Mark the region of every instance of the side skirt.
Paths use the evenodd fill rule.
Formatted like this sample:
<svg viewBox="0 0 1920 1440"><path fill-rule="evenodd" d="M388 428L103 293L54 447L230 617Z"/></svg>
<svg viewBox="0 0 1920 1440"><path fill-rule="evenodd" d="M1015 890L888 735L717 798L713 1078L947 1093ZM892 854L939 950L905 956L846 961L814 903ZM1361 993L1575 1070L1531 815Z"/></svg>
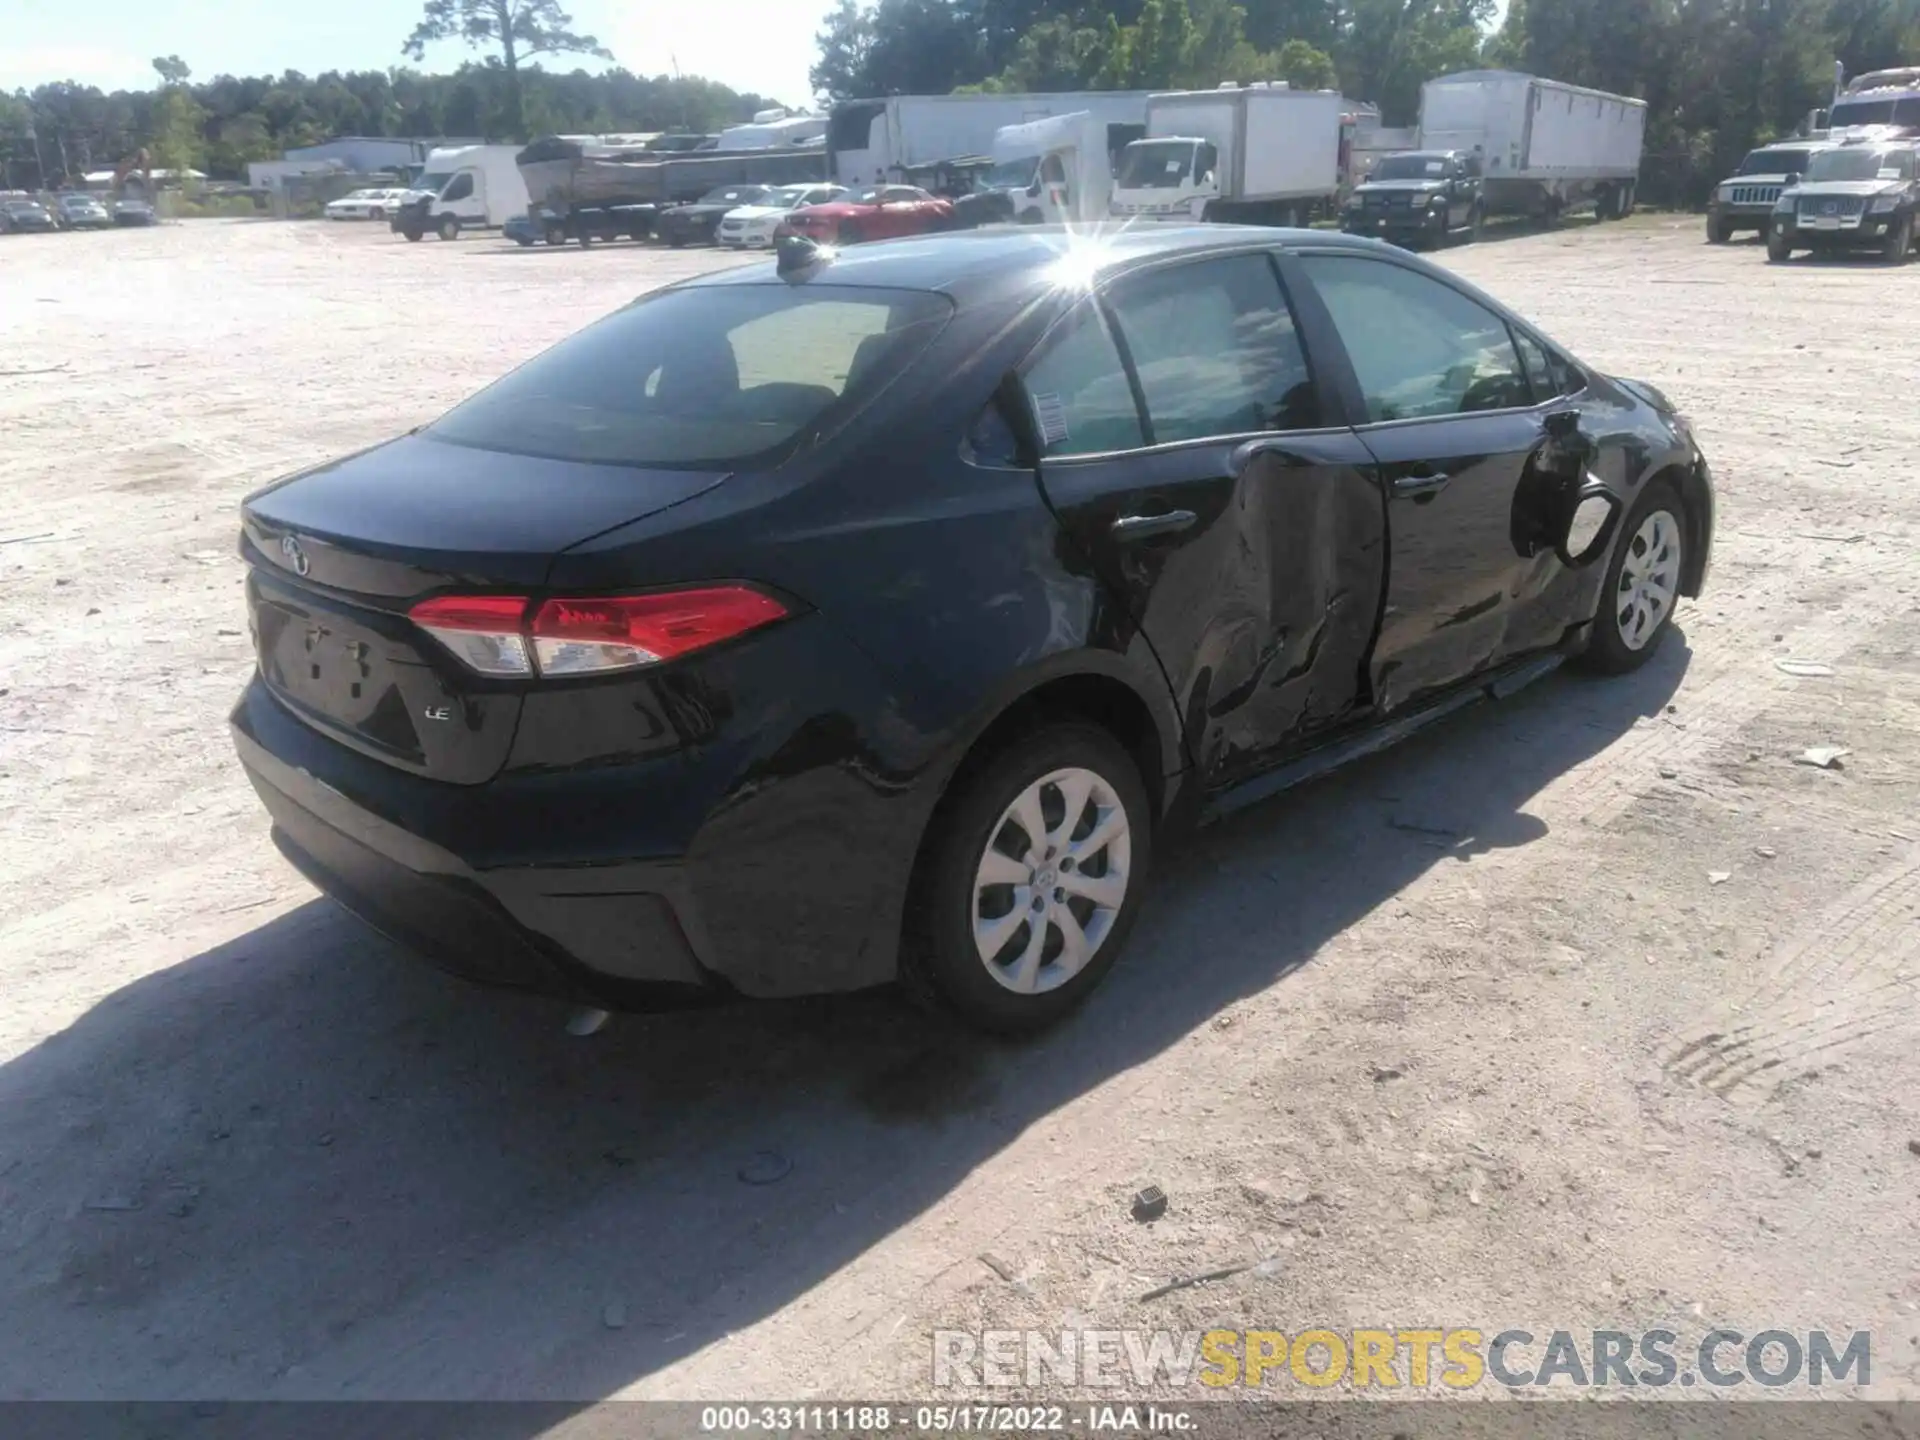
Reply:
<svg viewBox="0 0 1920 1440"><path fill-rule="evenodd" d="M1503 700L1559 668L1567 657L1565 649L1515 661L1463 684L1408 715L1335 738L1275 768L1207 798L1197 822L1203 826L1395 745L1428 726L1467 707L1489 699Z"/></svg>

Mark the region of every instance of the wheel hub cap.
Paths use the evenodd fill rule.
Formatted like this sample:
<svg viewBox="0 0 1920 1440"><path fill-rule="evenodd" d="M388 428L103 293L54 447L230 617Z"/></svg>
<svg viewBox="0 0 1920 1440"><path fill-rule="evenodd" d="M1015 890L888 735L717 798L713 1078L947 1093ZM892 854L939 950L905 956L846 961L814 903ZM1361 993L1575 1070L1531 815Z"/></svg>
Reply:
<svg viewBox="0 0 1920 1440"><path fill-rule="evenodd" d="M1631 651L1639 651L1648 644L1670 612L1678 592L1681 557L1680 527L1673 515L1666 510L1656 510L1647 515L1627 543L1615 599L1615 617L1622 643Z"/></svg>
<svg viewBox="0 0 1920 1440"><path fill-rule="evenodd" d="M1059 987L1084 969L1107 939L1123 907L1131 877L1130 822L1116 790L1095 771L1069 767L1040 777L1014 798L991 833L976 872L972 918L976 952L996 982L1018 993L1037 994Z"/></svg>

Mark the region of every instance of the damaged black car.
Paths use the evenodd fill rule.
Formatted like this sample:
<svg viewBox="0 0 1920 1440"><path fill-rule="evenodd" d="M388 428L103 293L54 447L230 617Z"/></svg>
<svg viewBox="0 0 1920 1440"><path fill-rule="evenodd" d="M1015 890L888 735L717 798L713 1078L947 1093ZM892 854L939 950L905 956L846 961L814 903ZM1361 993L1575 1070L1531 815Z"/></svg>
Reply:
<svg viewBox="0 0 1920 1440"><path fill-rule="evenodd" d="M1133 232L1098 241L1044 228L876 243L845 254L790 240L775 262L707 275L630 303L408 436L272 484L245 502L241 543L258 667L231 719L240 755L292 863L371 924L459 973L613 1008L855 989L892 982L991 1031L1035 1030L1080 1004L1121 956L1158 857L1185 831L1571 661L1610 674L1642 666L1706 576L1714 525L1713 481L1686 422L1654 387L1601 374L1459 277L1378 242L1317 232L1209 226Z"/></svg>

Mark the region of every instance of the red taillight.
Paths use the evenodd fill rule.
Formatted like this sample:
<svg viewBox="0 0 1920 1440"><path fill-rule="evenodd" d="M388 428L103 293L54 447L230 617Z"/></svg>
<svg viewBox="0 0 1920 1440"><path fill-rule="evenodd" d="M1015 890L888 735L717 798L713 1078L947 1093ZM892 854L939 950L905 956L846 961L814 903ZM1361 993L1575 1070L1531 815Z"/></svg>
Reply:
<svg viewBox="0 0 1920 1440"><path fill-rule="evenodd" d="M524 596L441 596L419 603L410 612L410 617L471 668L483 674L508 677L532 675L533 667L523 630L529 602Z"/></svg>
<svg viewBox="0 0 1920 1440"><path fill-rule="evenodd" d="M528 620L529 601L525 597L450 596L424 602L411 611L412 618L473 669L492 675L585 675L641 667L677 658L782 619L789 613L779 601L744 586L719 586L637 596L553 599L541 604Z"/></svg>

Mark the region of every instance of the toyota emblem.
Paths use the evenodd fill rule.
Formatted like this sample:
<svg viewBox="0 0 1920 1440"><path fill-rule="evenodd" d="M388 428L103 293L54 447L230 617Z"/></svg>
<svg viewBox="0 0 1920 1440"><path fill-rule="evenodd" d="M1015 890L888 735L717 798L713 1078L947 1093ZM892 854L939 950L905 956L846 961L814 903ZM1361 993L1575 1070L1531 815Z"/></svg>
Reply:
<svg viewBox="0 0 1920 1440"><path fill-rule="evenodd" d="M281 555L286 566L302 577L308 576L310 566L309 558L295 537L290 534L282 537L280 544Z"/></svg>

